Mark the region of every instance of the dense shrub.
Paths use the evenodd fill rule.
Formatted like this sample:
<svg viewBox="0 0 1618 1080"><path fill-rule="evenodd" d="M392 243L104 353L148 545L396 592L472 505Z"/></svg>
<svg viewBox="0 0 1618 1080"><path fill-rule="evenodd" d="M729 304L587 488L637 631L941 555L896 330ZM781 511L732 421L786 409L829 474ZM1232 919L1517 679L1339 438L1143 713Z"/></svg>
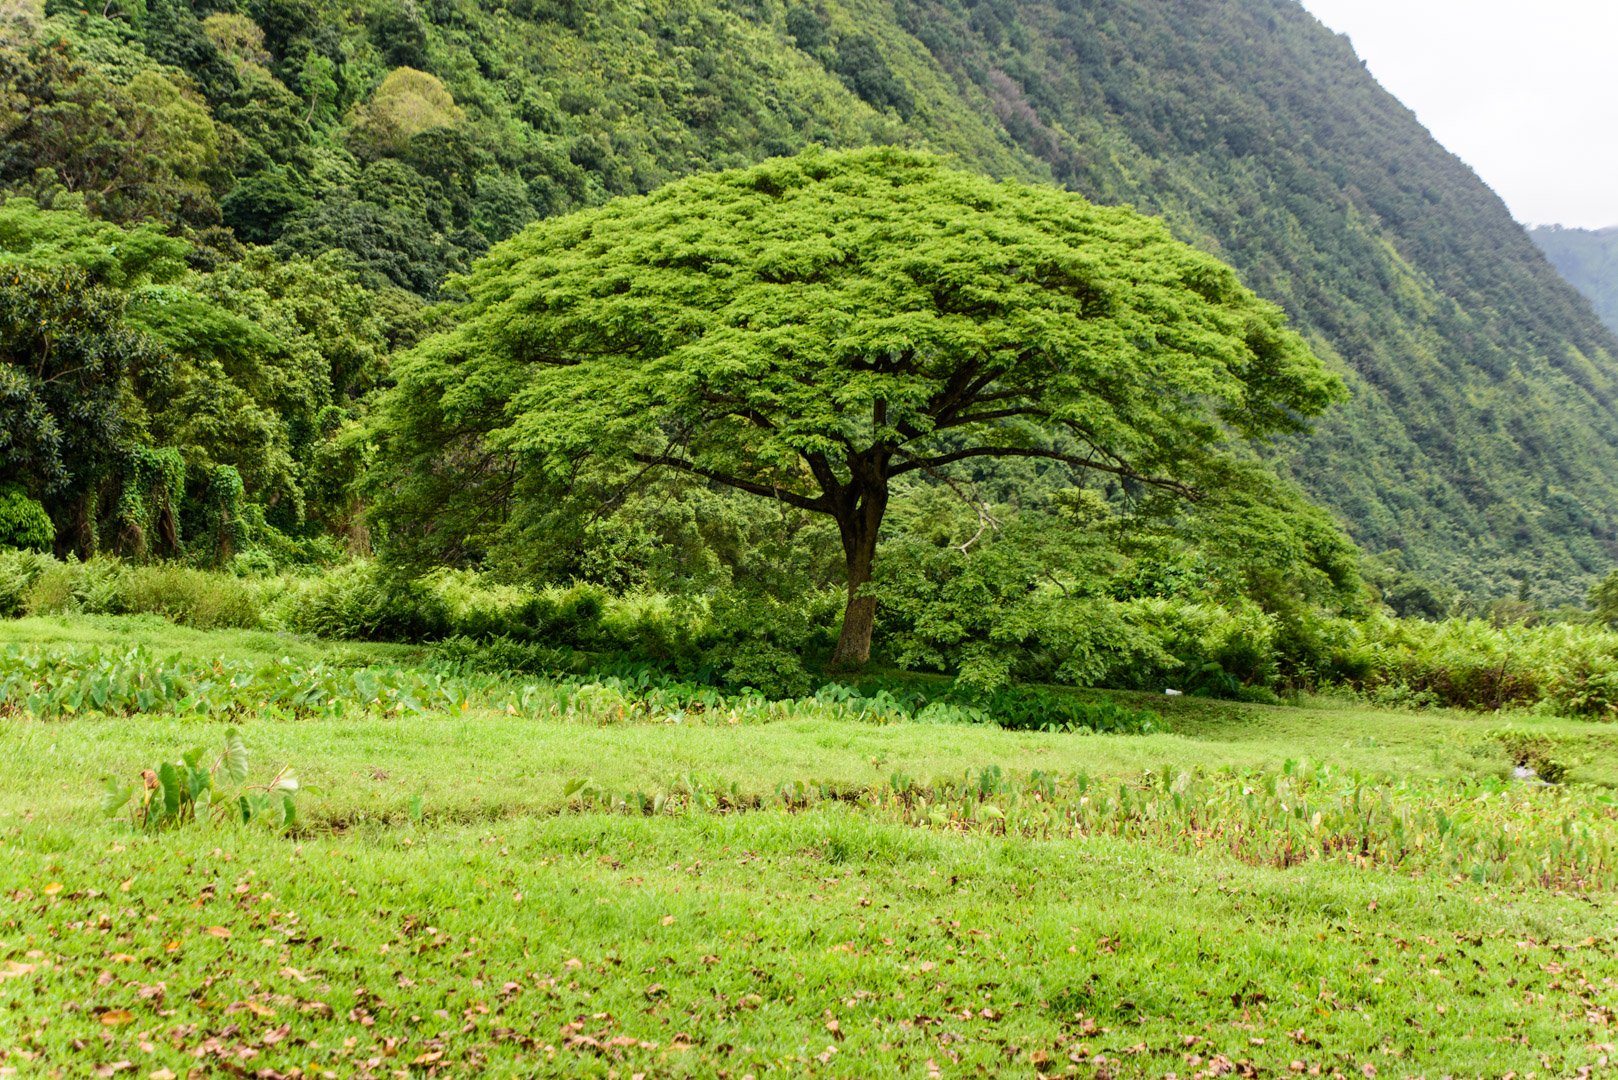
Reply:
<svg viewBox="0 0 1618 1080"><path fill-rule="evenodd" d="M55 537L55 528L48 514L39 502L29 497L21 485L13 483L0 483L0 547L12 547L42 552L51 550Z"/></svg>
<svg viewBox="0 0 1618 1080"><path fill-rule="evenodd" d="M206 629L260 625L260 601L247 584L231 576L172 565L132 565L113 559L59 562L42 555L26 566L18 560L0 563L0 609L5 608L8 596L17 595L10 613L157 614L183 625Z"/></svg>
<svg viewBox="0 0 1618 1080"><path fill-rule="evenodd" d="M0 617L16 617L26 613L30 591L42 573L56 561L51 556L21 549L0 549Z"/></svg>
<svg viewBox="0 0 1618 1080"><path fill-rule="evenodd" d="M383 641L428 641L443 637L452 630L448 604L423 580L412 580L389 575L373 562L356 561L303 581L283 595L277 604L279 619L288 629L321 637Z"/></svg>
<svg viewBox="0 0 1618 1080"><path fill-rule="evenodd" d="M1117 605L1134 636L1149 641L1154 648L1119 656L1101 677L1101 684L1127 688L1158 690L1169 687L1219 697L1234 697L1245 687L1273 684L1277 673L1276 634L1277 620L1251 604L1228 607L1162 599L1139 599Z"/></svg>

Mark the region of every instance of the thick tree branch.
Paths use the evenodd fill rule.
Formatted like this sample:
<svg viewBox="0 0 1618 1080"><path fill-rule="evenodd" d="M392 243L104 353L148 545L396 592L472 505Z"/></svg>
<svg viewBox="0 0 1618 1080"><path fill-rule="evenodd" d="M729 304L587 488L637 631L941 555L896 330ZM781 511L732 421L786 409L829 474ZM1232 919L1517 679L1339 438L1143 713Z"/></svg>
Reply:
<svg viewBox="0 0 1618 1080"><path fill-rule="evenodd" d="M824 454L815 452L803 455L810 468L812 474L821 487L828 504L842 487Z"/></svg>
<svg viewBox="0 0 1618 1080"><path fill-rule="evenodd" d="M774 486L727 475L703 468L685 459L666 455L653 455L634 453L634 459L649 466L664 466L687 472L721 484L766 497L773 498L802 509L830 514L832 508L826 498L814 499Z"/></svg>
<svg viewBox="0 0 1618 1080"><path fill-rule="evenodd" d="M980 394L1000 376L1001 372L991 371L972 378L954 394L933 411L933 415L940 421L947 422L962 410L978 403ZM976 372L976 365L969 369L962 369Z"/></svg>

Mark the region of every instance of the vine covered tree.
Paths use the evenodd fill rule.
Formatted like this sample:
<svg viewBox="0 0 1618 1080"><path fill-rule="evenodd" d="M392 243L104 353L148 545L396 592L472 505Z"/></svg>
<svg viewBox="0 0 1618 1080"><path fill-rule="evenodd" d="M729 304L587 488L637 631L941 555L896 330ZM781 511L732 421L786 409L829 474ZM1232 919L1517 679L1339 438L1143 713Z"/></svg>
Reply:
<svg viewBox="0 0 1618 1080"><path fill-rule="evenodd" d="M102 485L113 476L131 435L123 407L126 380L162 379L171 359L156 342L124 325L124 296L104 286L93 285L77 266L43 270L13 267L0 268L0 483L13 483L38 495L50 514L57 553L73 551L86 556L96 550L96 511Z"/></svg>
<svg viewBox="0 0 1618 1080"><path fill-rule="evenodd" d="M1276 308L1245 289L1226 265L1172 238L1163 223L1048 187L991 182L913 152L879 149L842 153L820 151L672 184L654 194L539 223L493 251L460 286L469 297L457 324L398 365L384 424L383 473L395 531L464 552L493 541L530 475L567 473L593 457L634 463L639 483L676 472L835 518L846 558L848 602L834 662L852 666L868 659L876 602L867 589L892 480L911 472L947 477L949 466L974 458L1045 457L1199 500L1233 443L1297 429L1343 393Z"/></svg>

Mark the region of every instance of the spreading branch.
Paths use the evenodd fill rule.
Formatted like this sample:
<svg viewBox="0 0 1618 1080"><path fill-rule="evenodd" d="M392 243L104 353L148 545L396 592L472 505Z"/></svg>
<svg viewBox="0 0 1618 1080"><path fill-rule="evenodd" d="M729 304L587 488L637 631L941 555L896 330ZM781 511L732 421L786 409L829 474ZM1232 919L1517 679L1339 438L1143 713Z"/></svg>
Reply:
<svg viewBox="0 0 1618 1080"><path fill-rule="evenodd" d="M670 455L654 455L634 453L634 459L648 466L674 468L743 491L776 499L799 508L816 512L831 513L833 509L825 498L813 499L777 486L764 484L703 468L686 459Z"/></svg>
<svg viewBox="0 0 1618 1080"><path fill-rule="evenodd" d="M1080 467L1098 470L1173 492L1193 502L1201 501L1206 495L1200 489L1175 479L1142 473L1116 458L1109 462L1052 451L1033 448L1000 447L974 447L929 458L909 458L906 463L895 468L890 475L896 476L919 469L930 469L975 457L1031 458L1053 460Z"/></svg>
<svg viewBox="0 0 1618 1080"><path fill-rule="evenodd" d="M1003 522L989 511L986 503L977 497L975 484L969 494L956 479L930 466L922 465L923 470L949 487L965 503L974 511L978 518L979 526L977 532L963 543L953 547L965 553L986 531L993 529L997 534ZM900 455L910 460L909 456L900 451Z"/></svg>

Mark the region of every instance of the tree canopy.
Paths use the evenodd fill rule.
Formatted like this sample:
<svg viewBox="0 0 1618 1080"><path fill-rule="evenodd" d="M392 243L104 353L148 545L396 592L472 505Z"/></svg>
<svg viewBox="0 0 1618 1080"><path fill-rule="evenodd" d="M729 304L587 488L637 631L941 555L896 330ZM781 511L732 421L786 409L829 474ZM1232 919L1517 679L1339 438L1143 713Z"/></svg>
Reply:
<svg viewBox="0 0 1618 1080"><path fill-rule="evenodd" d="M845 153L820 151L670 185L655 194L540 223L497 248L458 286L471 297L457 325L398 366L382 429L401 523L425 529L447 499L493 506L518 495L525 474L565 474L595 456L633 460L647 481L660 472L682 473L835 519L845 552L849 595L837 660L855 664L867 659L876 601L866 590L892 479L919 471L947 480L949 466L973 458L1048 458L1198 500L1216 476L1227 443L1299 429L1342 393L1276 308L1244 289L1228 266L1174 239L1162 224L1125 208L1102 208L1056 188L992 181L950 169L929 155L879 148ZM470 545L492 540L501 514L491 513ZM475 477L443 485L446 471Z"/></svg>
<svg viewBox="0 0 1618 1080"><path fill-rule="evenodd" d="M124 298L107 287L91 284L77 267L38 271L11 267L0 269L0 483L15 483L43 497L54 521L55 540L66 550L92 551L97 486L114 468L128 433L120 406L124 377L167 367L168 357L152 340L123 326Z"/></svg>

